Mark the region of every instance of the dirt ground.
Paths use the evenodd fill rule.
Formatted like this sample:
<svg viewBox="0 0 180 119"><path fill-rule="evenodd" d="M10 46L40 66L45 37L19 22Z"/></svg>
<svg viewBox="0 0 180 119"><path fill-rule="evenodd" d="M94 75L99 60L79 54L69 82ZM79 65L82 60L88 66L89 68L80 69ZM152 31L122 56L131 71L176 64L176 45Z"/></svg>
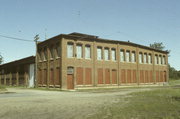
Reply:
<svg viewBox="0 0 180 119"><path fill-rule="evenodd" d="M117 102L117 101L122 100L122 107L125 102L124 100L123 102L123 97L128 96L129 93L133 92L137 92L147 90L152 90L149 88L139 88L117 89L100 90L70 91L48 91L29 89L11 88L7 88L8 92L6 93L1 93L0 96L0 119L86 119L91 118L91 116L99 112L100 110L98 109L106 108L107 106ZM101 118L107 118L108 114L103 117Z"/></svg>

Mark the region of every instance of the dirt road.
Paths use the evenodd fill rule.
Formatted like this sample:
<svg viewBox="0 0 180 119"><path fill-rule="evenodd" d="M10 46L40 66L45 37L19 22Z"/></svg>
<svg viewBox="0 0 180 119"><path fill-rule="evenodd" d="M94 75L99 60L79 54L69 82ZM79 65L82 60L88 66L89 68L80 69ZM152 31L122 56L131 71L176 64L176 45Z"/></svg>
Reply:
<svg viewBox="0 0 180 119"><path fill-rule="evenodd" d="M77 91L45 91L39 90L25 89L13 88L9 88L8 91L10 93L0 94L0 119L86 119L91 118L92 115L98 113L100 108L105 107L111 104L123 99L123 97L128 96L129 93L133 92L137 92L145 90L150 90L149 88L121 89L109 89L104 91L104 90L89 91L89 90L81 92ZM122 105L126 102L124 102L122 100ZM106 114L105 117L101 117L106 119Z"/></svg>

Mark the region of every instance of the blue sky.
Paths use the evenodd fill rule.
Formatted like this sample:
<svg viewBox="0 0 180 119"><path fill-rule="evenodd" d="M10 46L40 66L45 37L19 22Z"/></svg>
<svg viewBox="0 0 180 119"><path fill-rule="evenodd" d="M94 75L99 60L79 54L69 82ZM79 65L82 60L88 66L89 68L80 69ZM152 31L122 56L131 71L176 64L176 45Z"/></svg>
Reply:
<svg viewBox="0 0 180 119"><path fill-rule="evenodd" d="M62 33L80 32L89 34L96 35L102 38L125 41L129 41L147 46L151 43L158 42L163 42L167 49L172 50L169 59L169 63L174 67L180 71L180 40L179 42L180 36L180 0L0 0L0 35L4 35L26 39L33 40L33 38L36 34L40 34L41 41L45 39L45 33L47 34L47 38L49 38ZM0 37L0 51L4 58L5 62L16 60L24 57L34 55L35 51L35 46L33 42L27 42L17 41L5 38Z"/></svg>

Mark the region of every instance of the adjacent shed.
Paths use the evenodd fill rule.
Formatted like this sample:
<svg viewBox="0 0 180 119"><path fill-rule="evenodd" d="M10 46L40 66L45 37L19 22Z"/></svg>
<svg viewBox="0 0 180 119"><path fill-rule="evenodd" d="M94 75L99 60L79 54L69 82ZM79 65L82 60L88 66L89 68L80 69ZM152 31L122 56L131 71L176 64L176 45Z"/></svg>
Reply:
<svg viewBox="0 0 180 119"><path fill-rule="evenodd" d="M27 57L19 60L14 61L4 64L0 65L0 85L13 86L19 86L34 87L35 83L34 76L34 70L35 60L35 56L29 56L31 57Z"/></svg>

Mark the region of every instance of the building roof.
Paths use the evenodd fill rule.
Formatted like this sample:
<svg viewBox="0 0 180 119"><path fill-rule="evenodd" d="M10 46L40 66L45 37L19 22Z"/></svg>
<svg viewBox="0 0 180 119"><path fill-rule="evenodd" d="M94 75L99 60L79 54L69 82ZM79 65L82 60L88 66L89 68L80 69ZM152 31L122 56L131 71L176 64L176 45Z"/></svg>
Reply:
<svg viewBox="0 0 180 119"><path fill-rule="evenodd" d="M129 41L125 41L113 40L100 38L97 36L80 33L74 32L73 33L67 34L61 34L48 39L39 43L40 44L38 45L43 44L52 40L54 40L58 38L70 38L78 40L78 39L81 40L79 39L83 40L87 40L94 41L99 42L97 41L102 42L106 42L118 44L118 43L120 44L129 45L137 47L146 49L155 51L168 54L169 52L167 50L165 51L155 49L148 46L146 46L134 43Z"/></svg>
<svg viewBox="0 0 180 119"><path fill-rule="evenodd" d="M10 62L3 64L0 65L0 69L6 67L13 66L11 67L25 64L31 64L35 63L35 56L30 56L22 59L21 59Z"/></svg>

